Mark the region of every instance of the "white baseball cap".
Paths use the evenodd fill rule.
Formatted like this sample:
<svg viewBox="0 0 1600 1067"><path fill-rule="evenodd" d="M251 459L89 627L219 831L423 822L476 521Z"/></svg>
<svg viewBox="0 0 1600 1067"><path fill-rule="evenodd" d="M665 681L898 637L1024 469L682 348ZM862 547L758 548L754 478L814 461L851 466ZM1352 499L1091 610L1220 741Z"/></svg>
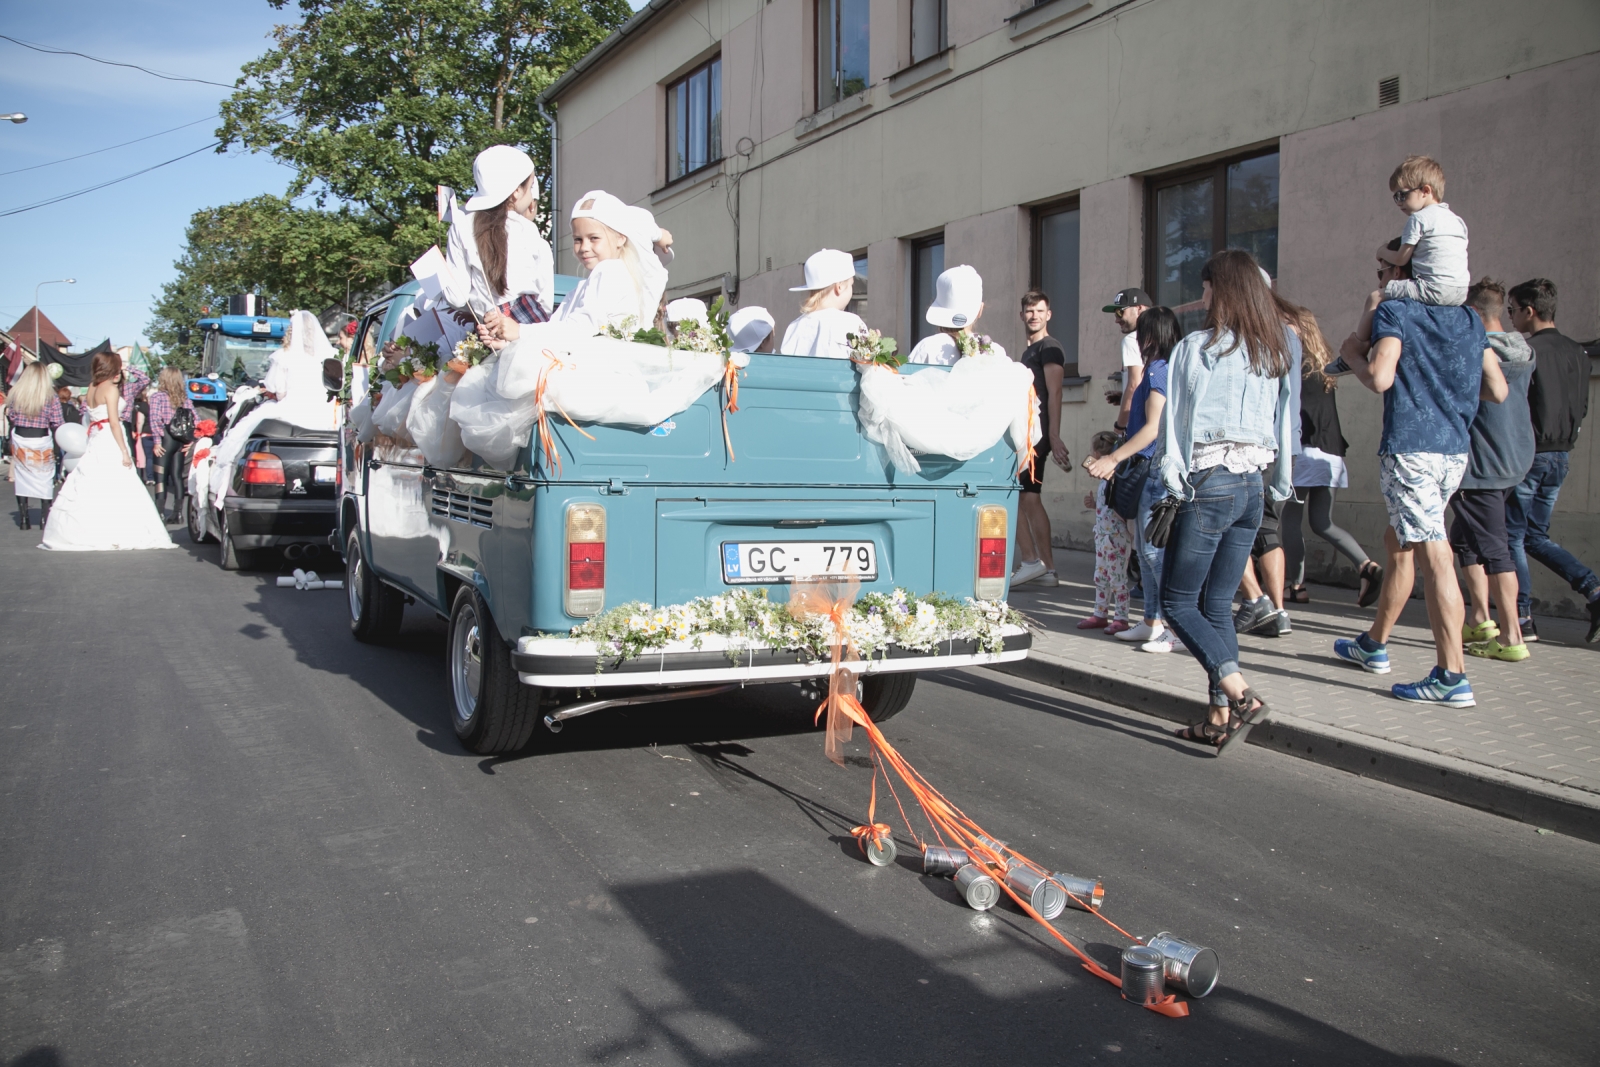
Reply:
<svg viewBox="0 0 1600 1067"><path fill-rule="evenodd" d="M534 162L527 153L508 145L497 145L483 150L474 160L473 173L477 188L465 205L466 211L473 212L495 207L505 202L515 190L534 173ZM538 184L535 180L535 196Z"/></svg>
<svg viewBox="0 0 1600 1067"><path fill-rule="evenodd" d="M764 307L751 306L738 309L729 319L728 328L733 340L732 347L735 352L748 352L756 350L775 330L775 320Z"/></svg>
<svg viewBox="0 0 1600 1067"><path fill-rule="evenodd" d="M982 279L976 270L968 265L960 265L942 272L937 279L935 301L927 310L925 316L927 322L940 327L962 328L977 320L983 306L983 290Z"/></svg>
<svg viewBox="0 0 1600 1067"><path fill-rule="evenodd" d="M665 317L668 322L696 321L703 324L707 323L709 318L707 306L704 301L697 298L680 298L669 302L665 309Z"/></svg>
<svg viewBox="0 0 1600 1067"><path fill-rule="evenodd" d="M812 254L805 262L805 284L798 287L790 287L790 292L815 291L842 282L853 279L855 275L854 259L849 253L834 249L823 249Z"/></svg>

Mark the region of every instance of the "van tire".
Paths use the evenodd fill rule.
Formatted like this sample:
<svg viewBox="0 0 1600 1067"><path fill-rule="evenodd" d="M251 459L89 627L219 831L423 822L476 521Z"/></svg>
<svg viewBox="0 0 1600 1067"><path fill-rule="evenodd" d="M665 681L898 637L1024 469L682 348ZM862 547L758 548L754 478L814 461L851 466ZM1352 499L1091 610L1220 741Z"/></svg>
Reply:
<svg viewBox="0 0 1600 1067"><path fill-rule="evenodd" d="M511 649L501 638L483 598L474 586L464 585L458 590L450 613L447 660L451 700L451 724L459 740L469 751L481 755L511 754L526 746L539 722L540 690L521 683L512 662Z"/></svg>
<svg viewBox="0 0 1600 1067"><path fill-rule="evenodd" d="M227 510L220 508L220 527L217 539L219 543L219 567L225 571L236 571L250 568L255 564L256 552L237 549L230 533Z"/></svg>
<svg viewBox="0 0 1600 1067"><path fill-rule="evenodd" d="M402 623L405 599L403 594L382 582L365 562L357 532L353 531L347 540L345 554L345 585L350 616L350 629L356 640L371 644L387 644L397 636Z"/></svg>
<svg viewBox="0 0 1600 1067"><path fill-rule="evenodd" d="M860 702L873 722L881 723L902 711L908 705L918 677L912 672L897 672L865 676L860 682L861 692Z"/></svg>

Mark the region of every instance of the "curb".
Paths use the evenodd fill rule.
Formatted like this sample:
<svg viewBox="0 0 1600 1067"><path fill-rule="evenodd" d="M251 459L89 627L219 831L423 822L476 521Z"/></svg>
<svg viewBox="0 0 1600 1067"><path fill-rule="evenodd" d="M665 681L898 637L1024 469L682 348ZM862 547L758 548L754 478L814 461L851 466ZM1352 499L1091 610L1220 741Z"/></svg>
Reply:
<svg viewBox="0 0 1600 1067"><path fill-rule="evenodd" d="M1595 843L1600 843L1600 799L1559 785L1456 758L1306 720L1268 720L1251 733L1246 743ZM1033 651L1026 659L987 668L1076 694L1092 697L1162 719L1184 723L1194 721L1201 706L1193 695L1157 682L1097 672Z"/></svg>

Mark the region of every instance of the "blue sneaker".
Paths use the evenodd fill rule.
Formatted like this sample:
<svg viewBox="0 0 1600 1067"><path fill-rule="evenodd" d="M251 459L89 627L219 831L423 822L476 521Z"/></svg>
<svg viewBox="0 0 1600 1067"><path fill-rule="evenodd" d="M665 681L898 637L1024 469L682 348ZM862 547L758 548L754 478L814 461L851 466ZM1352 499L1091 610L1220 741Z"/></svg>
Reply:
<svg viewBox="0 0 1600 1067"><path fill-rule="evenodd" d="M1439 676L1441 668L1435 667L1429 675L1419 682L1410 684L1397 684L1391 687L1392 694L1400 699L1412 702L1438 704L1453 707L1473 707L1476 703L1471 687L1465 677L1453 685L1446 684Z"/></svg>
<svg viewBox="0 0 1600 1067"><path fill-rule="evenodd" d="M1357 665L1367 672L1377 674L1390 673L1391 667L1386 647L1368 653L1361 645L1358 639L1336 639L1334 646L1335 655L1343 660Z"/></svg>

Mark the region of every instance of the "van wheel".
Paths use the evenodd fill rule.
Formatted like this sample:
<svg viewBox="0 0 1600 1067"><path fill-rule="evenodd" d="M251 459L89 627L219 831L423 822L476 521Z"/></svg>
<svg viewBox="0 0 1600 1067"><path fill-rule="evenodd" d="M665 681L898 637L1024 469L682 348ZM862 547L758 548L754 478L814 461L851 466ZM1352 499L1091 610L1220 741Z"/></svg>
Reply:
<svg viewBox="0 0 1600 1067"><path fill-rule="evenodd" d="M346 544L345 557L345 586L350 615L350 629L356 639L365 643L382 644L393 640L401 626L405 601L403 594L380 581L365 563L357 534L352 531Z"/></svg>
<svg viewBox="0 0 1600 1067"><path fill-rule="evenodd" d="M860 682L860 702L873 722L880 723L896 715L908 705L917 680L916 674L910 671L866 676Z"/></svg>
<svg viewBox="0 0 1600 1067"><path fill-rule="evenodd" d="M450 617L448 645L448 667L452 700L452 725L458 738L468 750L481 755L512 753L526 746L539 720L539 689L521 684L512 663L510 647L501 639L482 597L473 586L463 586L456 595Z"/></svg>

